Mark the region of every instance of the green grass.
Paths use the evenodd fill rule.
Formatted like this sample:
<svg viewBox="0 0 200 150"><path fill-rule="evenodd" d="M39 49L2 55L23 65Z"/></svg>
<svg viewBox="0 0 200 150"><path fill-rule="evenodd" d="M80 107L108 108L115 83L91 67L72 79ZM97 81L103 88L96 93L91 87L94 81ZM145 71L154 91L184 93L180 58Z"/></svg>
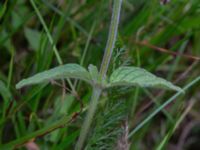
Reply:
<svg viewBox="0 0 200 150"><path fill-rule="evenodd" d="M81 128L85 119L93 89L85 83L78 80L70 79L52 84L44 83L27 87L17 90L14 86L21 80L42 71L67 63L76 63L86 67L90 64L94 64L100 69L107 40L112 11L112 1L103 0L99 1L91 0L76 1L36 0L5 0L0 3L0 127L0 149L10 149L14 148L25 149L24 145L29 141L33 141L42 149L62 150L67 149L72 150L77 143ZM122 65L139 66L159 76L168 80L185 89L185 94L165 90L122 87L103 90L84 145L88 149L114 149L123 133L123 125L128 120L130 150L170 150L180 142L182 133L190 122L198 122L199 108L198 104L200 84L200 63L198 59L189 57L188 55L200 57L200 45L199 40L200 36L200 5L198 0L173 0L165 5L160 5L158 0L147 1L143 0L123 0L119 29L114 50L109 54L111 58L110 65L105 64L101 76L109 76L117 68ZM195 126L185 140L182 149L190 150L199 149L198 139L199 127ZM147 45L150 44L177 53L177 57L154 49ZM137 42L145 41L149 44L143 45ZM190 105L193 101L196 105ZM109 51L113 49L108 46ZM101 127L105 126L105 130Z"/></svg>

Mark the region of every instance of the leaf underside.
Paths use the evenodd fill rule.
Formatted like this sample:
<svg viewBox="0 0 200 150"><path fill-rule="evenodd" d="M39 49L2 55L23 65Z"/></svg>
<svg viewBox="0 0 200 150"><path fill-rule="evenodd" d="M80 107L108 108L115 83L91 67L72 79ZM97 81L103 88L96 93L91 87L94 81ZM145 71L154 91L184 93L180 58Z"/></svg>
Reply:
<svg viewBox="0 0 200 150"><path fill-rule="evenodd" d="M181 91L183 90L179 87L174 85L170 82L166 80L156 76L149 72L144 69L143 69L136 67L121 67L114 71L110 77L110 81L108 87L119 86L132 86L147 87L151 87L164 88L171 89L177 91Z"/></svg>
<svg viewBox="0 0 200 150"><path fill-rule="evenodd" d="M26 79L21 80L16 86L17 89L21 88L28 85L38 84L44 82L48 82L52 80L68 78L80 79L85 81L89 83L91 82L91 78L89 73L86 69L81 66L77 64L65 64L67 65L62 65L54 68L37 74L33 76Z"/></svg>

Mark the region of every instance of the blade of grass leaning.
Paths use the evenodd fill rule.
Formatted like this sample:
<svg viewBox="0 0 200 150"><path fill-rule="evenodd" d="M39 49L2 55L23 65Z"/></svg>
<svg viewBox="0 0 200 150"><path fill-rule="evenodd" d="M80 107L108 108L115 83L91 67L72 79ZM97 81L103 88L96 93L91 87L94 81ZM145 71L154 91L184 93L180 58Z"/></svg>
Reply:
<svg viewBox="0 0 200 150"><path fill-rule="evenodd" d="M147 95L148 95L152 102L158 107L162 104L155 98L154 97L151 93L151 92L145 89L143 89L146 94ZM171 114L165 109L161 110L163 113L172 124L174 121L175 121Z"/></svg>
<svg viewBox="0 0 200 150"><path fill-rule="evenodd" d="M11 99L12 96L8 88L9 87L5 87L7 86L0 80L0 94L6 102L7 101L10 99Z"/></svg>
<svg viewBox="0 0 200 150"><path fill-rule="evenodd" d="M91 41L94 30L96 25L96 21L95 21L92 26L90 30L89 35L87 39L87 41L84 49L83 52L80 62L80 65L83 66L84 66L84 63L85 59L89 46L89 45ZM78 83L78 81L77 79L74 83L74 87L76 88Z"/></svg>
<svg viewBox="0 0 200 150"><path fill-rule="evenodd" d="M9 89L11 85L11 81L13 76L13 70L14 58L14 54L15 50L12 46L12 52L10 60L9 68L8 77L7 83L9 83L7 85L8 89Z"/></svg>
<svg viewBox="0 0 200 150"><path fill-rule="evenodd" d="M66 21L70 22L73 26L74 26L86 36L86 37L89 36L89 33L77 22L72 19L68 16L66 17L64 17ZM65 16L65 14L56 7L50 3L46 0L42 0L42 1L46 6L52 10L57 14L61 16Z"/></svg>
<svg viewBox="0 0 200 150"><path fill-rule="evenodd" d="M49 41L52 45L53 46L53 50L57 59L58 62L61 66L63 63L63 62L60 56L57 48L50 33L46 24L41 14L34 1L35 0L30 0L31 4L35 11L45 31L49 40ZM71 91L75 91L75 90L72 83L70 79L67 79L67 83L68 81L70 88L73 90Z"/></svg>
<svg viewBox="0 0 200 150"><path fill-rule="evenodd" d="M175 94L159 107L148 116L147 117L146 119L145 119L140 123L130 132L129 137L130 138L139 130L145 125L153 118L165 107L173 101L179 96L182 94L182 91L180 91ZM195 84L200 81L200 76L197 77L185 86L183 88L184 91L186 91Z"/></svg>
<svg viewBox="0 0 200 150"><path fill-rule="evenodd" d="M157 146L156 150L163 150L167 143L170 138L176 130L180 124L189 112L193 106L194 106L195 102L194 100L191 100L189 104L185 110L175 123L174 125L166 135L159 145Z"/></svg>
<svg viewBox="0 0 200 150"><path fill-rule="evenodd" d="M3 6L0 5L1 6L0 9L0 21L2 19L5 13L7 8L8 0L6 0L3 5Z"/></svg>
<svg viewBox="0 0 200 150"><path fill-rule="evenodd" d="M64 116L64 117L57 121L53 124L38 130L32 133L30 133L25 136L10 142L11 143L3 144L5 145L0 145L0 149L4 150L5 148L5 150L14 149L19 146L23 146L22 145L30 140L35 138L39 136L42 136L50 132L67 124L67 122L69 122L71 118L70 116Z"/></svg>

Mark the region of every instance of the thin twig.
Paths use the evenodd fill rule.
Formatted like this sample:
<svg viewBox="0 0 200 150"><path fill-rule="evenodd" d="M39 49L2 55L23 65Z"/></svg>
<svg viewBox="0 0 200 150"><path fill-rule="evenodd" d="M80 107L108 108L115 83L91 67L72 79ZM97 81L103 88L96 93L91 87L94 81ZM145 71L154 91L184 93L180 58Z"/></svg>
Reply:
<svg viewBox="0 0 200 150"><path fill-rule="evenodd" d="M59 86L60 87L64 90L67 90L69 92L79 101L80 105L80 111L78 113L80 114L82 111L84 106L82 101L80 97L76 91L73 91L68 88L65 86L62 85L64 84L61 84L55 81L56 80L51 80L50 82L55 85Z"/></svg>
<svg viewBox="0 0 200 150"><path fill-rule="evenodd" d="M146 46L157 51L162 52L175 56L180 56L191 59L196 60L200 60L200 57L190 55L186 54L180 54L176 52L174 52L170 50L164 48L158 47L149 43L146 41L135 41L134 43L138 44L139 45Z"/></svg>

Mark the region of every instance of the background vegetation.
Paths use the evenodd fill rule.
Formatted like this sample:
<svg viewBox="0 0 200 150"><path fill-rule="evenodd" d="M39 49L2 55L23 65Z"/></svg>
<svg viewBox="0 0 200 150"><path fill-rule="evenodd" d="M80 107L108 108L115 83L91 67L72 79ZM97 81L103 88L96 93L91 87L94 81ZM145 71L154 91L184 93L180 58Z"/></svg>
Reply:
<svg viewBox="0 0 200 150"><path fill-rule="evenodd" d="M59 65L61 63L78 63L85 67L92 64L100 66L108 34L111 15L112 1L104 0L34 0L36 5L26 0L5 0L0 2L0 109L0 149L8 149L13 147L21 149L33 148L62 150L67 149L73 149L79 135L80 128L83 122L92 90L84 83L73 80L73 86L77 91L72 93L66 81L66 87L63 87L62 83L56 82L27 87L17 91L15 85L20 80L42 71ZM118 88L105 91L102 96L87 139L86 149L93 150L97 149L108 150L117 149L121 150L123 146L132 150L157 150L161 149L172 150L199 150L200 134L199 103L200 95L199 90L200 86L198 81L194 86L190 87L183 96L178 97L158 114L144 124L140 123L146 118L151 116L152 112L158 109L176 92L156 89L130 88ZM199 0L171 0L168 4L163 4L158 0L123 0L121 16L117 41L108 74L121 65L140 66L172 82L181 87L187 85L200 74L200 65L199 61L200 53L200 5ZM59 53L55 55L56 48Z"/></svg>

